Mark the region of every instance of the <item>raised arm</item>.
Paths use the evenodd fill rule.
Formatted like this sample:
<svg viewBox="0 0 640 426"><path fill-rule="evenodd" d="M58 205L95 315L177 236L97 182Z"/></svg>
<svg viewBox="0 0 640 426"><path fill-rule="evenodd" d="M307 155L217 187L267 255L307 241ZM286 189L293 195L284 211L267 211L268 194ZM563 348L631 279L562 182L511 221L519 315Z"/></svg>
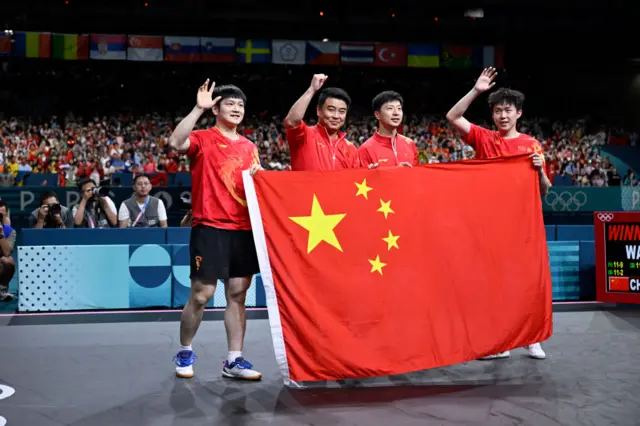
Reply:
<svg viewBox="0 0 640 426"><path fill-rule="evenodd" d="M190 140L187 138L192 131L200 117L206 110L210 109L219 101L220 97L212 98L213 91L215 87L215 82L212 83L210 89L208 89L209 79L207 79L205 83L198 89L197 98L197 103L193 110L177 125L169 139L170 146L181 153L187 152L190 146Z"/></svg>
<svg viewBox="0 0 640 426"><path fill-rule="evenodd" d="M316 92L322 87L328 76L323 74L315 74L312 79L311 85L293 105L285 118L284 122L287 127L292 128L297 127L302 121L310 103Z"/></svg>
<svg viewBox="0 0 640 426"><path fill-rule="evenodd" d="M473 88L463 98L459 100L447 114L447 119L456 130L462 135L466 137L469 133L471 129L471 123L463 116L471 104L479 95L492 88L495 84L494 80L497 74L495 68L488 68L484 69Z"/></svg>

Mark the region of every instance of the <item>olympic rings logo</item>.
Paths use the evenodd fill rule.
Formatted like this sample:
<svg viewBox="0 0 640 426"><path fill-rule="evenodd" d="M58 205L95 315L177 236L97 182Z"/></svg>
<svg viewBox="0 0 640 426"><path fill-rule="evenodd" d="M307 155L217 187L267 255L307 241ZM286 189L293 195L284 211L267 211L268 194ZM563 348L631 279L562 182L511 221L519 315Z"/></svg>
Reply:
<svg viewBox="0 0 640 426"><path fill-rule="evenodd" d="M606 222L611 221L614 217L615 216L611 213L599 213L598 212L597 217L600 221Z"/></svg>
<svg viewBox="0 0 640 426"><path fill-rule="evenodd" d="M571 192L567 191L560 192L550 191L545 197L546 203L550 205L553 211L577 211L586 204L588 199L586 193L582 191Z"/></svg>

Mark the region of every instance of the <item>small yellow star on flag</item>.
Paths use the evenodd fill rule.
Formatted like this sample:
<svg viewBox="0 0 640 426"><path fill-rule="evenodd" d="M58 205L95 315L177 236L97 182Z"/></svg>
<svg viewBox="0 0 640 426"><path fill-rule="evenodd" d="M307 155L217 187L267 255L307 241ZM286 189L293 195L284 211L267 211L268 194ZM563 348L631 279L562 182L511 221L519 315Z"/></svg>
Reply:
<svg viewBox="0 0 640 426"><path fill-rule="evenodd" d="M397 240L401 237L397 236L394 236L391 231L390 229L388 232L388 237L381 239L384 241L388 244L388 250L391 251L389 250L393 247L399 249L399 247L397 243Z"/></svg>
<svg viewBox="0 0 640 426"><path fill-rule="evenodd" d="M368 192L374 189L368 186L367 187L366 179L364 179L362 183L359 183L355 182L356 187L357 185L358 190L356 194L356 196L362 195L366 199L368 199Z"/></svg>
<svg viewBox="0 0 640 426"><path fill-rule="evenodd" d="M381 207L376 211L384 213L385 219L389 218L388 217L388 213L396 213L390 208L391 200L385 203L381 198L380 201Z"/></svg>
<svg viewBox="0 0 640 426"><path fill-rule="evenodd" d="M372 266L371 273L376 272L376 271L380 273L380 275L383 275L382 268L386 266L386 263L381 262L379 255L377 255L375 260L373 260L369 259L369 261Z"/></svg>

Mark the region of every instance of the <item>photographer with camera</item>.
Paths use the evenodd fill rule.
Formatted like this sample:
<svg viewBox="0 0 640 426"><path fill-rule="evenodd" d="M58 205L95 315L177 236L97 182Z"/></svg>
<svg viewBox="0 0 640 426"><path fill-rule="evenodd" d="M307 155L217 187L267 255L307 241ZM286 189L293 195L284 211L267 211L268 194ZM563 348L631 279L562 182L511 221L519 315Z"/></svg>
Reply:
<svg viewBox="0 0 640 426"><path fill-rule="evenodd" d="M13 300L13 295L8 290L9 284L15 273L16 267L15 261L11 256L13 252L17 236L16 231L12 228L10 223L8 206L5 200L0 200L0 301L8 301Z"/></svg>
<svg viewBox="0 0 640 426"><path fill-rule="evenodd" d="M31 228L39 229L46 228L73 228L73 217L67 207L60 205L55 192L52 191L48 191L41 194L41 206L33 211L29 217L29 224Z"/></svg>
<svg viewBox="0 0 640 426"><path fill-rule="evenodd" d="M115 204L108 195L110 190L106 187L98 188L92 179L84 179L79 184L81 199L79 204L73 207L72 212L74 220L74 226L77 228L108 228L117 226L117 210Z"/></svg>

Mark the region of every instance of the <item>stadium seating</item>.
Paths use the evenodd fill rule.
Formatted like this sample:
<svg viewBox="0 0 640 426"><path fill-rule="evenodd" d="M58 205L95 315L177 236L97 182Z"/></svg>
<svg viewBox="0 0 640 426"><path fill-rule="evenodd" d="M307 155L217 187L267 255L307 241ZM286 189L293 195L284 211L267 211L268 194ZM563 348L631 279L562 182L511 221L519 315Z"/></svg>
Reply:
<svg viewBox="0 0 640 426"><path fill-rule="evenodd" d="M53 117L42 123L28 118L10 118L0 122L0 136L3 148L0 164L0 185L39 186L72 186L81 179L89 177L113 186L130 186L135 173L144 173L157 176L156 186L191 186L188 159L172 151L168 144L168 138L178 117L147 115L143 116L93 118L85 122L68 115L63 121ZM630 146L608 146L606 132L587 134L584 122L555 123L551 125L535 118L521 121L520 130L531 134L542 142L547 156L550 177L555 186L602 186L637 185L638 181L631 174L640 163L620 160L621 152L636 144L637 134L624 139ZM422 163L457 161L474 158L474 150L464 143L443 117L409 115L405 119L404 134L412 138L418 147ZM274 116L267 120L262 117L247 117L240 131L258 145L263 166L268 169L285 170L289 168L289 156L281 117ZM349 140L358 145L375 132L375 122L369 117L355 114L347 120L346 130ZM209 116L200 121L197 128L205 128L213 125L213 118ZM624 154L626 159L639 157ZM621 138L614 138L616 144Z"/></svg>

